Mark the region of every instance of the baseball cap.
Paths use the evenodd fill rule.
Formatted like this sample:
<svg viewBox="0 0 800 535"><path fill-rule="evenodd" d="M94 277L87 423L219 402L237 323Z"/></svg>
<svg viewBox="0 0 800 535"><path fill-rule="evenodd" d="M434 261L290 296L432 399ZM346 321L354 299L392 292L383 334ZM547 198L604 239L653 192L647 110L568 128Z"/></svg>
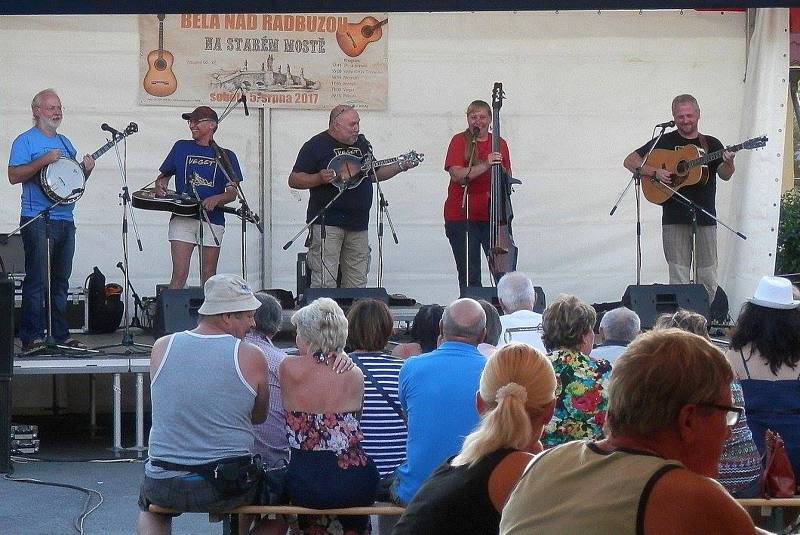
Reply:
<svg viewBox="0 0 800 535"><path fill-rule="evenodd" d="M207 106L199 106L190 113L184 113L180 116L185 120L194 120L209 119L218 122L219 120L216 111L211 108Z"/></svg>

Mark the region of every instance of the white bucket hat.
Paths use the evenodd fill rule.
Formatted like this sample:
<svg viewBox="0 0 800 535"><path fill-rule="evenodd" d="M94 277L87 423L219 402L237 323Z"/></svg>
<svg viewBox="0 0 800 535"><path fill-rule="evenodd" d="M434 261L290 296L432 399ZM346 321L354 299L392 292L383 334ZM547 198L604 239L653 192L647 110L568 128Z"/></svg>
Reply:
<svg viewBox="0 0 800 535"><path fill-rule="evenodd" d="M253 296L253 291L244 279L237 275L229 274L218 274L209 278L204 285L204 301L197 313L204 315L212 315L256 310L261 306L260 301Z"/></svg>
<svg viewBox="0 0 800 535"><path fill-rule="evenodd" d="M775 309L792 309L800 306L800 300L793 300L793 289L791 281L785 278L772 276L763 276L760 281L753 297L748 302L762 306Z"/></svg>

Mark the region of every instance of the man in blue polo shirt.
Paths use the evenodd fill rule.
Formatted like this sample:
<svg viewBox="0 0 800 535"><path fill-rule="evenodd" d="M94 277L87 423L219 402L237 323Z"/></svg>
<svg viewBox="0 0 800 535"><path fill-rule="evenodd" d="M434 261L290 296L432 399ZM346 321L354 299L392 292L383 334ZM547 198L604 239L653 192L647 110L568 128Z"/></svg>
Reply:
<svg viewBox="0 0 800 535"><path fill-rule="evenodd" d="M473 299L465 298L454 301L445 309L441 322L441 345L432 352L408 359L404 364L399 375L399 392L400 402L408 421L407 460L395 470L396 478L392 491L392 499L401 504L408 504L425 479L447 458L458 453L465 437L480 421L474 406L475 396L486 360L476 347L485 337L486 316L480 304Z"/></svg>
<svg viewBox="0 0 800 535"><path fill-rule="evenodd" d="M45 89L35 95L31 104L34 126L17 137L13 142L9 158L8 175L10 184L22 184L20 225L27 223L55 203L45 195L39 180L42 169L62 158L76 159L77 151L68 138L57 132L63 117L61 102L54 89ZM45 312L45 295L47 270L46 220L39 218L21 230L25 254L25 277L22 290L22 314L19 335L25 351L33 350L42 345L44 330L47 324ZM50 334L56 343L77 347L83 346L78 341L70 338L65 313L75 245L74 202L56 205L49 213L49 234L51 241L52 330ZM95 164L90 155L84 155L81 165L85 176L89 176Z"/></svg>

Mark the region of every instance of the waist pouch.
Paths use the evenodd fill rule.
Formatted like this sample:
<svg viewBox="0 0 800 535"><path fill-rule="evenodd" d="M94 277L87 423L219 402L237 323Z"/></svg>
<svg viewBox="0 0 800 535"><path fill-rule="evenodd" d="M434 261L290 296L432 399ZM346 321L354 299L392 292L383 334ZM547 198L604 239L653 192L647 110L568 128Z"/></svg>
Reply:
<svg viewBox="0 0 800 535"><path fill-rule="evenodd" d="M169 470L194 472L199 475L212 485L217 492L224 495L242 495L261 483L263 471L260 455L247 455L222 459L201 465L184 465L150 458L151 465Z"/></svg>

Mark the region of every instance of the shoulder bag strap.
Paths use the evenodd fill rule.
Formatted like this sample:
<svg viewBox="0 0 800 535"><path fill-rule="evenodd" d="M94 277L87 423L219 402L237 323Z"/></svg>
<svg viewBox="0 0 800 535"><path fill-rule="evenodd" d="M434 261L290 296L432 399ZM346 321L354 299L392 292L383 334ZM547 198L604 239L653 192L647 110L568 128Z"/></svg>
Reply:
<svg viewBox="0 0 800 535"><path fill-rule="evenodd" d="M358 358L355 353L348 354L351 358L365 374L368 380L375 388L383 398L392 408L407 426L407 421L406 417L398 403L388 395L388 394L383 388L381 384L377 381L363 361ZM376 352L374 355L378 355Z"/></svg>

